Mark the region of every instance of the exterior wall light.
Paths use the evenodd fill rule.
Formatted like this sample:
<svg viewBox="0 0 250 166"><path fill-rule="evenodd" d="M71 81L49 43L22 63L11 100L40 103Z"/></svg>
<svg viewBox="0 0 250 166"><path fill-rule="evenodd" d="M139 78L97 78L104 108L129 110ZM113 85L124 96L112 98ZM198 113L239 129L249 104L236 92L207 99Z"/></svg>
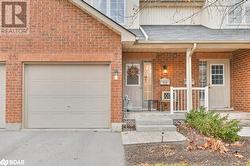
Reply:
<svg viewBox="0 0 250 166"><path fill-rule="evenodd" d="M163 74L167 74L168 70L168 69L167 65L163 65L162 70Z"/></svg>
<svg viewBox="0 0 250 166"><path fill-rule="evenodd" d="M119 73L118 69L114 69L114 76L113 74L114 80L118 80L119 78Z"/></svg>

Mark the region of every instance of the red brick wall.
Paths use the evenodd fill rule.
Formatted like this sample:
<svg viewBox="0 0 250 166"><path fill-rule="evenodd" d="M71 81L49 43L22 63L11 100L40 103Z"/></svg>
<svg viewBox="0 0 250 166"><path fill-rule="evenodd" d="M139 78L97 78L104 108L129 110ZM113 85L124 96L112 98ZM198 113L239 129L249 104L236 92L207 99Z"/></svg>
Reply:
<svg viewBox="0 0 250 166"><path fill-rule="evenodd" d="M250 112L250 50L240 50L233 53L233 58L231 61L231 72L232 90L232 105L236 111L243 111Z"/></svg>
<svg viewBox="0 0 250 166"><path fill-rule="evenodd" d="M122 117L122 84L121 73L122 55L121 40L120 36L89 15L79 9L66 0L32 0L30 3L30 32L28 35L16 36L0 36L0 61L4 61L6 63L7 75L7 82L6 111L7 123L21 123L22 119L23 105L22 95L23 87L22 81L23 63L28 62L90 62L94 61L105 62L111 62L112 69L117 68L119 69L120 79L116 81L112 80L112 122L120 122Z"/></svg>

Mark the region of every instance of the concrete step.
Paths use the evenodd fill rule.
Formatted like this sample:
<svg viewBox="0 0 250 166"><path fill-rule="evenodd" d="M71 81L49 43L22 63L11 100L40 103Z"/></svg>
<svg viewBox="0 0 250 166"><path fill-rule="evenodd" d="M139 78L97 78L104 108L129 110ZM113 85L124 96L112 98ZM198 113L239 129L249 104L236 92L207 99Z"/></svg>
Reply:
<svg viewBox="0 0 250 166"><path fill-rule="evenodd" d="M161 118L163 117L156 117L152 116L154 117L141 118L137 118L136 120L136 124L139 125L171 125L173 124L173 120L165 117Z"/></svg>
<svg viewBox="0 0 250 166"><path fill-rule="evenodd" d="M250 120L244 119L246 120L242 119L244 120L240 120L240 125L244 127L250 127Z"/></svg>
<svg viewBox="0 0 250 166"><path fill-rule="evenodd" d="M159 132L164 131L176 131L176 126L172 125L136 125L136 130L139 132L154 131L161 131Z"/></svg>

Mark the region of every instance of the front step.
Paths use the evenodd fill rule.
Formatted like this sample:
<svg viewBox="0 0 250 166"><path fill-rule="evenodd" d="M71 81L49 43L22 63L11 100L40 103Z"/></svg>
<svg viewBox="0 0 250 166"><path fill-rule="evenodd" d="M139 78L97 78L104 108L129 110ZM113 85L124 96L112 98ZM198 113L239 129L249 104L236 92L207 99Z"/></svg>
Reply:
<svg viewBox="0 0 250 166"><path fill-rule="evenodd" d="M149 116L145 117L138 117L136 120L136 124L139 125L171 125L173 124L173 120L165 117L152 116Z"/></svg>
<svg viewBox="0 0 250 166"><path fill-rule="evenodd" d="M150 116L140 116L136 117L136 130L140 132L148 132L152 131L153 132L158 131L160 132L165 131L176 131L176 127L173 124L173 119L170 119L168 116L164 115L154 115Z"/></svg>
<svg viewBox="0 0 250 166"><path fill-rule="evenodd" d="M136 125L136 130L139 132L146 132L153 131L151 132L160 131L176 131L176 126L172 125Z"/></svg>

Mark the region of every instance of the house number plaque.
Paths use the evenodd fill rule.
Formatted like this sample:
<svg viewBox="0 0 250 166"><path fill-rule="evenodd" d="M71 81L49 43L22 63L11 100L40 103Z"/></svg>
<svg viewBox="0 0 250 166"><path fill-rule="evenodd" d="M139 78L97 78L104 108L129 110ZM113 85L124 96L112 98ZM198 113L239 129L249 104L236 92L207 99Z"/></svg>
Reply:
<svg viewBox="0 0 250 166"><path fill-rule="evenodd" d="M166 78L161 78L160 81L160 85L170 85L170 79Z"/></svg>

